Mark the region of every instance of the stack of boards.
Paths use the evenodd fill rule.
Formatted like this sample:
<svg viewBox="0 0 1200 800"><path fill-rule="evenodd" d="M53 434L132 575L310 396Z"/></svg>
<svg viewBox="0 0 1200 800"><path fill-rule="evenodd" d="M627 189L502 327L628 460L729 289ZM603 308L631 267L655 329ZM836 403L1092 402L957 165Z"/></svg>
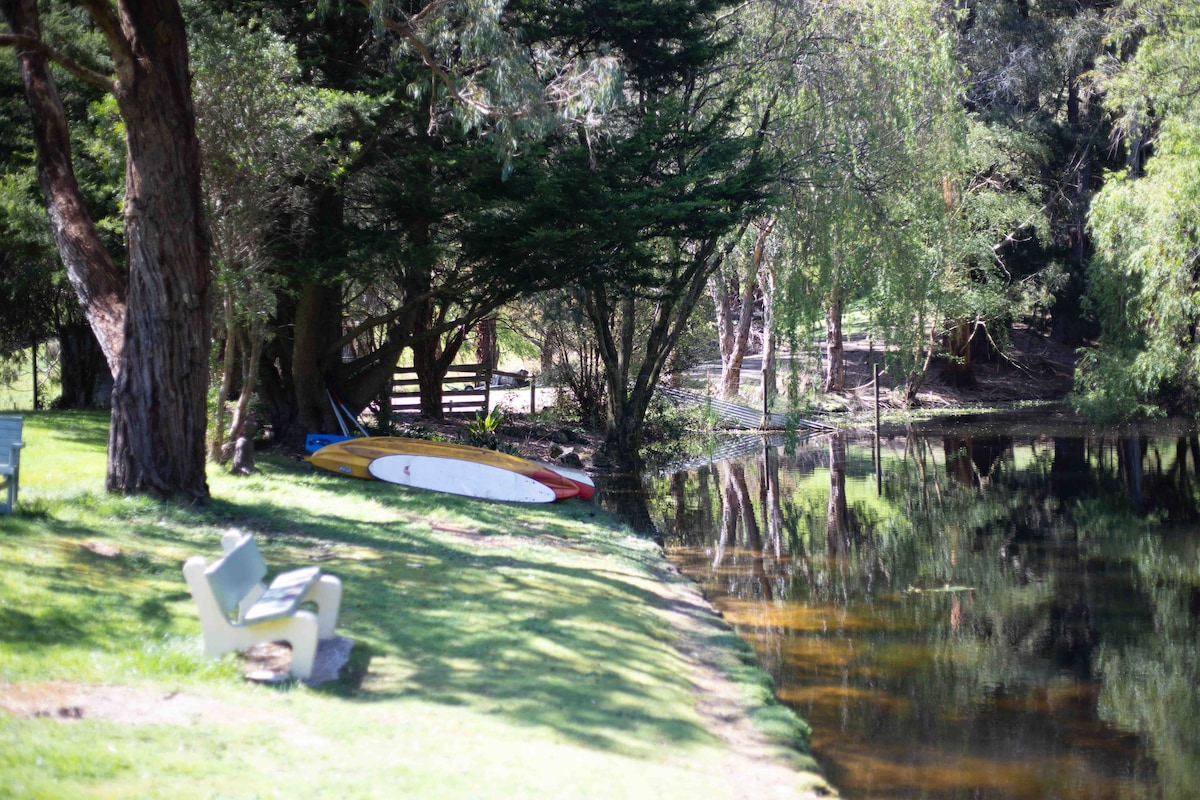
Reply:
<svg viewBox="0 0 1200 800"><path fill-rule="evenodd" d="M516 456L470 446L397 437L368 437L333 441L315 450L309 459L314 466L336 473L364 479L380 480L404 486L505 502L551 502L576 497L589 500L595 492L594 484L584 471L530 461Z"/></svg>

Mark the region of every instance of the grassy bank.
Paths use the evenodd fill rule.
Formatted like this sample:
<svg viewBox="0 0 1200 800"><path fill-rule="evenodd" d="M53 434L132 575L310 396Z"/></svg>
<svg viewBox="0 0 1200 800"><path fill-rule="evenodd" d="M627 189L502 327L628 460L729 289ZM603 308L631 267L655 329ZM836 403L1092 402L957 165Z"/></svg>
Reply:
<svg viewBox="0 0 1200 800"><path fill-rule="evenodd" d="M802 749L803 723L771 700L769 688L744 647L650 543L631 536L604 513L578 500L544 507L492 504L319 473L293 459L260 457L261 474L241 479L211 472L212 503L198 509L103 494L105 416L47 412L27 415L20 508L0 524L0 797L193 797L640 798L789 797L823 785ZM216 554L220 533L232 526L255 533L269 565L280 567L317 562L346 586L338 630L356 644L341 678L318 686L249 684L235 655L215 662L201 658L198 620L179 568L189 554Z"/></svg>

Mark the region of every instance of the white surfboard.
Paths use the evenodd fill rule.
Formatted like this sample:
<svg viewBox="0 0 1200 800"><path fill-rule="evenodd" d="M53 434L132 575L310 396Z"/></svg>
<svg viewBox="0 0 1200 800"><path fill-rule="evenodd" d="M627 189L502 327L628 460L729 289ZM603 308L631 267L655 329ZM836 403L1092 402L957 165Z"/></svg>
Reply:
<svg viewBox="0 0 1200 800"><path fill-rule="evenodd" d="M528 476L499 467L472 461L423 455L398 454L377 457L368 464L368 471L377 479L404 486L503 502L548 503L556 500L556 494L552 488Z"/></svg>

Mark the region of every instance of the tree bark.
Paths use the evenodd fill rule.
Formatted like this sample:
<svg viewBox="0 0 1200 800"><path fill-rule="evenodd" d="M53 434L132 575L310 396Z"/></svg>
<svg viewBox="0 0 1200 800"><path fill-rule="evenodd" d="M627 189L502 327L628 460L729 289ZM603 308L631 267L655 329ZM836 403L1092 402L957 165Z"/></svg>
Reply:
<svg viewBox="0 0 1200 800"><path fill-rule="evenodd" d="M444 417L443 406L443 380L449 368L453 363L465 340L464 328L460 328L444 339L436 332L445 313L438 311L433 300L427 300L423 311L418 317L411 346L413 354L413 363L417 376L420 401L421 415L427 418L440 420Z"/></svg>
<svg viewBox="0 0 1200 800"><path fill-rule="evenodd" d="M71 409L102 408L108 406L112 387L112 379L105 356L88 324L81 320L60 325L58 331L60 355L61 394L57 402L58 408Z"/></svg>
<svg viewBox="0 0 1200 800"><path fill-rule="evenodd" d="M326 391L328 378L335 366L335 361L329 356L331 343L337 341L341 333L341 288L311 283L302 287L296 305L294 316L291 367L291 375L296 404L297 421L303 430L314 432L332 432L336 427L336 421Z"/></svg>
<svg viewBox="0 0 1200 800"><path fill-rule="evenodd" d="M500 353L497 329L497 320L495 316L487 316L480 320L476 329L476 339L477 343L476 350L478 361L490 371L496 370L499 363Z"/></svg>
<svg viewBox="0 0 1200 800"><path fill-rule="evenodd" d="M204 449L210 327L208 302L209 244L200 186L201 162L191 99L186 34L177 2L121 2L119 8L121 28L131 55L115 89L127 133L125 224L129 269L124 358L116 379L109 443L108 489L115 491L208 498Z"/></svg>
<svg viewBox="0 0 1200 800"><path fill-rule="evenodd" d="M764 416L762 424L764 428L769 427L769 416L771 405L777 393L777 340L773 325L775 291L774 290L774 277L770 268L763 268L759 279L763 289L763 334L764 342L762 356L762 375L763 407Z"/></svg>
<svg viewBox="0 0 1200 800"><path fill-rule="evenodd" d="M231 394L238 347L233 315L232 300L228 288L223 294L223 324L225 335L223 359L220 384L218 390L209 447L209 460L215 463L224 462L226 405Z"/></svg>
<svg viewBox="0 0 1200 800"><path fill-rule="evenodd" d="M945 337L945 346L949 359L945 372L947 382L956 387L969 387L975 384L972 361L972 346L976 324L963 320L958 320L948 325L948 331Z"/></svg>
<svg viewBox="0 0 1200 800"><path fill-rule="evenodd" d="M834 287L825 304L826 330L826 357L825 372L822 388L822 392L839 392L844 389L845 377L844 345L842 328L843 310L843 301L840 289Z"/></svg>
<svg viewBox="0 0 1200 800"><path fill-rule="evenodd" d="M184 22L177 0L120 1L114 6L100 0L80 0L109 45L117 78L91 74L82 76L114 93L126 131L127 157L124 205L128 279L122 281L98 238L73 177L66 119L41 47L26 47L18 52L39 150L39 172L58 246L89 320L115 374L109 440L107 486L109 491L207 499L204 446L209 344L209 245L200 189L201 160L194 119ZM3 10L15 32L36 39L40 36L36 0L5 0Z"/></svg>

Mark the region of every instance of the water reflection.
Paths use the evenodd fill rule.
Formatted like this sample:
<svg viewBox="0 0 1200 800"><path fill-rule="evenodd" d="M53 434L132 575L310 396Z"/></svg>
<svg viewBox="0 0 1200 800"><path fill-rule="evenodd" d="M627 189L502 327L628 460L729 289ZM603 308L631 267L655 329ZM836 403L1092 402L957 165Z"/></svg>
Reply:
<svg viewBox="0 0 1200 800"><path fill-rule="evenodd" d="M910 431L875 442L836 435L800 443L790 450L763 443L754 454L649 479L648 520L665 538L669 555L697 581L756 650L777 681L779 694L813 725L813 748L835 784L850 798L1120 798L1200 796L1200 639L1200 484L1197 480L1200 441L1193 433L1129 429L1118 434L1054 435L1018 426Z"/></svg>

